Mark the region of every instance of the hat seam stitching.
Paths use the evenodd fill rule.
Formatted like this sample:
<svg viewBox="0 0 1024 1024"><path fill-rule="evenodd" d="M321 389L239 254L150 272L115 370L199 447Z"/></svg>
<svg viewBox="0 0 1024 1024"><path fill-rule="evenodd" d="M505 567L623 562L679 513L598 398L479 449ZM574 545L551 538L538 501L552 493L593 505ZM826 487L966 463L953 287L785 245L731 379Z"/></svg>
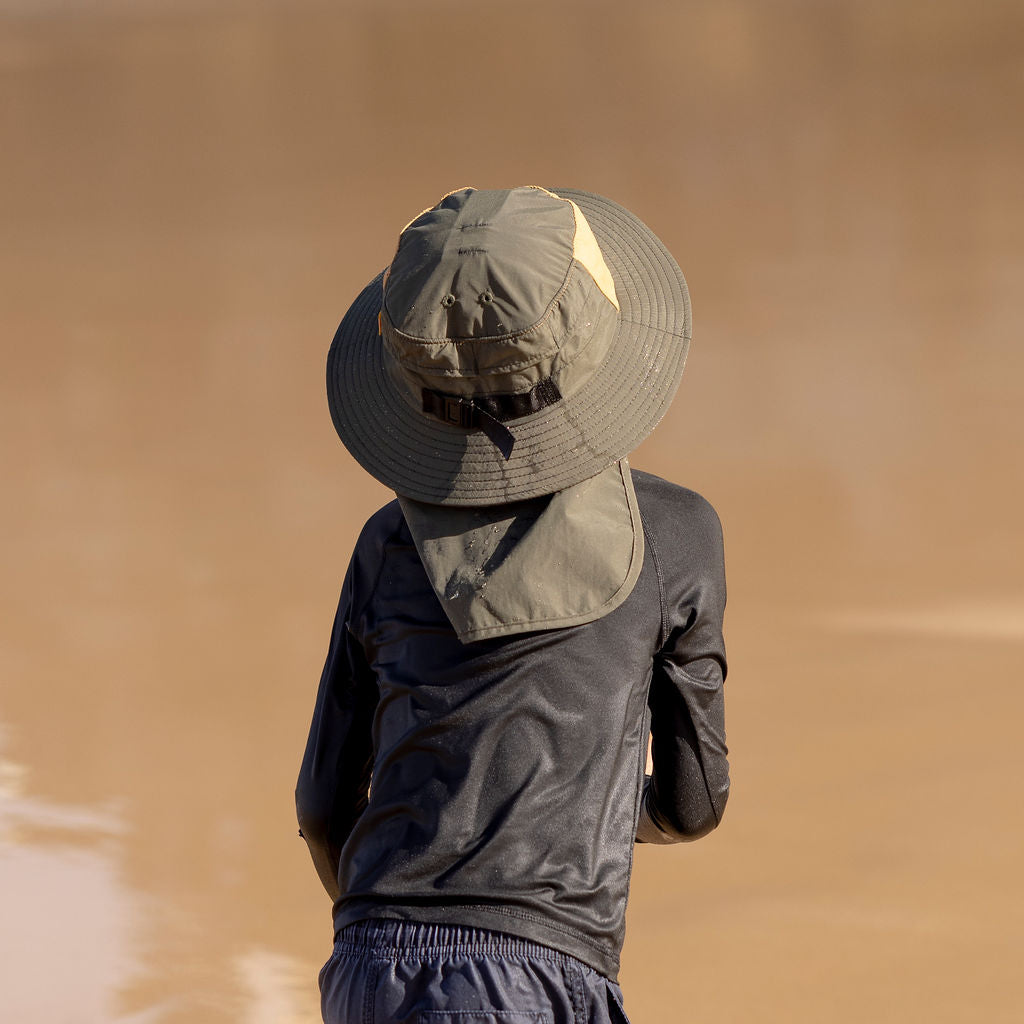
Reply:
<svg viewBox="0 0 1024 1024"><path fill-rule="evenodd" d="M490 476L489 470L485 467L476 469L464 464L462 471L464 477L475 477L482 480ZM422 467L414 467L406 464L406 460L399 460L407 471L412 472L414 476L425 483L428 479L437 482L434 476L428 477L415 470ZM550 465L558 461L555 457L555 453L551 453L551 457L544 461ZM643 427L639 429L640 436L644 436L645 431ZM667 337L678 337L668 333ZM532 470L539 468L535 463ZM676 359L671 359L672 363L676 363ZM660 421L661 416L655 418ZM473 454L477 455L482 454L478 452ZM462 431L454 432L453 433L462 433ZM522 467L524 471L528 468ZM569 404L573 404L570 399ZM600 400L597 404L601 404Z"/></svg>
<svg viewBox="0 0 1024 1024"><path fill-rule="evenodd" d="M493 342L499 344L510 344L532 333L545 324L553 315L569 287L569 278L573 270L577 268L582 276L594 280L582 265L573 257L570 267L562 284L550 303L543 316L531 325L513 333L478 337L473 336L452 338L442 336L421 338L402 331L394 325L382 296L382 309L390 324L392 331L398 336L414 344L426 345L461 344L476 342ZM600 287L594 281L594 285L600 293Z"/></svg>
<svg viewBox="0 0 1024 1024"><path fill-rule="evenodd" d="M561 378L565 371L570 367L588 350L595 340L593 333L590 338L575 354L568 362L564 362L547 375L547 379ZM512 395L525 394L538 385L539 381L517 390L494 392L476 392L471 395L462 397L473 398L488 398L505 395ZM503 365L501 370L510 372L536 365L544 356L534 362ZM450 370L438 371L437 376L450 379L462 376L456 371ZM494 370L487 373L479 373L474 376L479 377L497 374L500 370ZM573 328L584 313L581 312L573 323ZM561 350L556 348L550 355L557 356ZM462 379L472 379L472 377L462 377ZM526 419L525 415L516 419ZM528 412L527 416L537 414Z"/></svg>
<svg viewBox="0 0 1024 1024"><path fill-rule="evenodd" d="M679 333L673 331L640 321L620 317L620 322L627 323L649 330L655 331L673 337L681 338L688 341L692 340L692 334L686 331Z"/></svg>
<svg viewBox="0 0 1024 1024"><path fill-rule="evenodd" d="M609 397L614 397L615 392L614 383L611 379L605 381L605 387L600 393L595 392L588 401L584 401L582 409L586 409L593 405L602 406ZM655 330L664 337L684 341L679 335L669 332L647 327L641 324L633 324L646 330L650 329ZM678 352L673 345L671 351L666 352L670 366L674 366L678 359ZM624 411L628 396L620 395L615 407ZM576 396L570 396L565 403L566 411L577 404ZM453 438L464 433L462 430L445 431ZM467 466L464 472L473 473ZM485 475L486 471L482 472L474 475ZM554 461L554 454L552 459L548 461ZM478 455L481 453L469 453Z"/></svg>
<svg viewBox="0 0 1024 1024"><path fill-rule="evenodd" d="M554 348L546 350L538 356L512 363L505 363L498 367L484 371L479 371L468 377L460 371L449 369L438 370L430 375L439 377L471 379L472 376L483 377L513 372L536 365L545 359L558 355L562 348L556 344ZM588 349L595 339L595 332L590 338L573 356L568 362L563 363L559 370L559 374L570 366ZM566 334L571 335L588 311L583 306L567 327ZM428 371L432 368L427 364L404 361L396 356L396 361L401 365L408 366L417 370ZM587 274L591 284L583 286L597 291L603 295L598 284ZM633 321L627 321L637 326L648 327ZM483 341L489 339L460 339L464 341L478 340ZM520 392L514 390L506 393L515 394ZM530 389L523 387L522 392ZM616 311L616 320L620 319ZM396 334L403 334L395 329Z"/></svg>

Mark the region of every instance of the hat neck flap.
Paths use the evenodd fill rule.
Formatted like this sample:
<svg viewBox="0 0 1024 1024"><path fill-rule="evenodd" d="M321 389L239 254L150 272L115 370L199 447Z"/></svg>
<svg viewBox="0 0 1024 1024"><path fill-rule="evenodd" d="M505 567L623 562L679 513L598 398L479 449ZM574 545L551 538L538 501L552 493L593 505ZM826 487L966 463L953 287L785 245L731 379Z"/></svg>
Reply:
<svg viewBox="0 0 1024 1024"><path fill-rule="evenodd" d="M505 635L584 624L599 619L619 606L631 594L643 564L643 532L628 462L624 458L592 478L554 494L506 505L478 507L430 505L399 495L401 508L428 578L452 626L463 643Z"/></svg>

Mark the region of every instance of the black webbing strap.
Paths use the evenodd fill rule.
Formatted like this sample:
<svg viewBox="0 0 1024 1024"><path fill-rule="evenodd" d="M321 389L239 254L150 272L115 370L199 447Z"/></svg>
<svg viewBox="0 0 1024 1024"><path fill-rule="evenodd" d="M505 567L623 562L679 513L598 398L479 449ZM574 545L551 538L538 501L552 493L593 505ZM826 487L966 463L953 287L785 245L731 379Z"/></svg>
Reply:
<svg viewBox="0 0 1024 1024"><path fill-rule="evenodd" d="M514 436L504 423L536 412L561 400L561 394L551 378L545 378L527 392L512 394L480 395L468 398L422 388L423 412L447 423L469 429L481 429L499 449L506 460L511 456L515 440Z"/></svg>

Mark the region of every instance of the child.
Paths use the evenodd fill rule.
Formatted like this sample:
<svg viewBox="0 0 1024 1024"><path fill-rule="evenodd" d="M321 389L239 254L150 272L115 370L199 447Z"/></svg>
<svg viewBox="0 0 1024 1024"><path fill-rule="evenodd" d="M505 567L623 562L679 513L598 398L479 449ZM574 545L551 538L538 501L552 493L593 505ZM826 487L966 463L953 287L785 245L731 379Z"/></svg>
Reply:
<svg viewBox="0 0 1024 1024"><path fill-rule="evenodd" d="M324 1022L605 1023L626 1021L616 980L634 842L670 843L699 838L719 824L729 790L722 687L726 669L722 632L725 592L721 531L714 509L697 494L629 467L625 456L656 426L678 387L690 338L690 305L683 275L653 232L617 204L589 192L525 187L504 190L457 189L405 227L392 264L359 295L337 331L328 360L329 401L336 429L356 460L399 495L366 522L345 579L296 794L301 829L334 907L335 948L320 977ZM644 775L649 735L654 771Z"/></svg>

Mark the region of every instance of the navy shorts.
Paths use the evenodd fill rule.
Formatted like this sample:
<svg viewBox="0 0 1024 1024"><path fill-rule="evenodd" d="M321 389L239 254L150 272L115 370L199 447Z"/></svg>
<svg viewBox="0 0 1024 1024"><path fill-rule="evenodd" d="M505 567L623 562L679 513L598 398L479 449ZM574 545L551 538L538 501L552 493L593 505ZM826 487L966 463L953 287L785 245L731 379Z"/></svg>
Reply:
<svg viewBox="0 0 1024 1024"><path fill-rule="evenodd" d="M622 1009L620 988L586 964L546 946L490 930L457 926L374 920L350 924L338 935L332 956L319 975L324 1024L617 1024L629 1024Z"/></svg>

